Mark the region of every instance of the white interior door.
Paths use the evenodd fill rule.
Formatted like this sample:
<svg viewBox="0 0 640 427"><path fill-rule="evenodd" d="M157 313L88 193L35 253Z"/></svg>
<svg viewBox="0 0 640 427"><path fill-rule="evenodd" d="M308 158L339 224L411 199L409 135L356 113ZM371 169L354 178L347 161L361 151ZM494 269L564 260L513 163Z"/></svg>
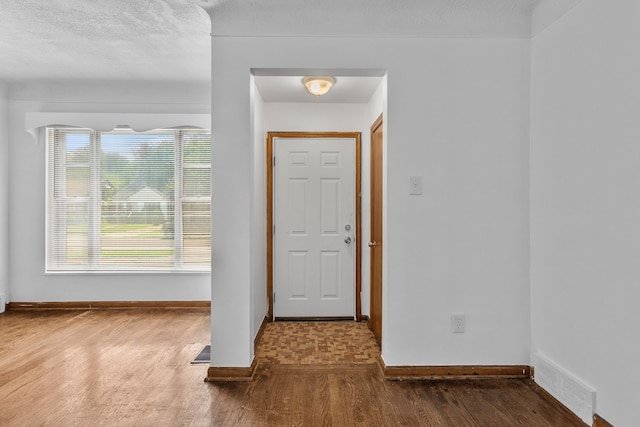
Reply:
<svg viewBox="0 0 640 427"><path fill-rule="evenodd" d="M274 269L274 317L354 317L355 274L355 140L348 138L274 138L275 165L274 170Z"/></svg>

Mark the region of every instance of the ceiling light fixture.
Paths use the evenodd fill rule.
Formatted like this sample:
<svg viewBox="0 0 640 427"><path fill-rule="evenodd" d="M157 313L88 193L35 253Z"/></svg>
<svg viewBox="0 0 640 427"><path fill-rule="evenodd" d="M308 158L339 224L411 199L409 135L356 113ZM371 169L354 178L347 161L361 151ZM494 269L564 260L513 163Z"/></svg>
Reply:
<svg viewBox="0 0 640 427"><path fill-rule="evenodd" d="M304 85L310 93L316 96L320 96L326 94L335 82L335 80L333 77L325 76L308 76L303 78L303 83Z"/></svg>

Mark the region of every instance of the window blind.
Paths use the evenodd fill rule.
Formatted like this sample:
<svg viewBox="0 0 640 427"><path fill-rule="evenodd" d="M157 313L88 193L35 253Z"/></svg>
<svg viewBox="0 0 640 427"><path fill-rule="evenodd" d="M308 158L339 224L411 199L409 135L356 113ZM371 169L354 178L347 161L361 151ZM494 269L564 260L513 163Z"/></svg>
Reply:
<svg viewBox="0 0 640 427"><path fill-rule="evenodd" d="M117 128L110 132L100 132L90 129L51 127L47 129L47 271L193 270L210 270L210 218L211 140L209 131L197 129L158 129L146 132L134 132L128 128Z"/></svg>

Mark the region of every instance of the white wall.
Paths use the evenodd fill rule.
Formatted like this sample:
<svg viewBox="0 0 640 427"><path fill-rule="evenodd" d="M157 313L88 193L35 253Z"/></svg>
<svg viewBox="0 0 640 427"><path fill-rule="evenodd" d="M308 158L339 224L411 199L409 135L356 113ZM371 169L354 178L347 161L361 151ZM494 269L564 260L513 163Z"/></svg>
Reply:
<svg viewBox="0 0 640 427"><path fill-rule="evenodd" d="M214 366L247 366L251 363L249 315L251 282L246 266L250 264L251 232L251 157L249 69L254 68L366 68L387 70L386 142L387 146L387 231L386 246L383 357L387 365L491 364L529 364L529 284L528 147L530 41L521 39L317 38L289 38L213 37L212 110L214 149L214 185L225 186L214 195L214 252L225 250L212 272L212 316L226 323L226 330L212 330L212 345L220 350L211 360ZM458 310L467 314L467 333L453 335L450 331L450 314ZM408 196L408 176L423 176L424 195Z"/></svg>
<svg viewBox="0 0 640 427"><path fill-rule="evenodd" d="M4 295L4 303L8 300L9 268L9 239L8 234L9 230L8 217L9 204L8 193L9 186L8 161L9 148L8 131L9 126L8 115L8 86L4 83L0 81L0 295ZM5 307L0 307L1 312Z"/></svg>
<svg viewBox="0 0 640 427"><path fill-rule="evenodd" d="M256 88L253 76L250 76L251 115L250 120L253 138L252 162L253 166L251 170L252 178L253 195L251 208L252 216L251 234L254 238L251 243L251 269L252 327L251 336L255 337L266 315L267 309L266 276L266 184L265 135L263 114L264 103L259 92ZM250 352L253 353L253 347Z"/></svg>
<svg viewBox="0 0 640 427"><path fill-rule="evenodd" d="M210 296L210 274L153 274L117 275L97 274L73 275L65 274L45 275L45 145L42 140L37 144L25 130L25 112L46 112L181 113L209 113L208 85L130 82L56 82L14 85L10 88L9 113L9 218L11 226L9 232L10 261L9 265L11 301L33 301L208 300Z"/></svg>
<svg viewBox="0 0 640 427"><path fill-rule="evenodd" d="M640 3L622 0L602 1L584 0L559 21L534 38L532 64L531 217L532 350L543 355L597 390L597 413L618 427L638 425L640 402L640 374L635 367L640 359L638 303L640 299L640 189L640 122L638 118L640 102L640 57L638 53Z"/></svg>
<svg viewBox="0 0 640 427"><path fill-rule="evenodd" d="M528 170L529 42L525 40L430 40L423 45L400 49L408 55L399 58L392 54L388 73L387 156L387 278L383 316L386 320L383 341L383 358L388 365L408 365L527 364L529 360ZM451 312L466 313L466 334L451 334ZM409 176L423 176L423 196L409 196Z"/></svg>

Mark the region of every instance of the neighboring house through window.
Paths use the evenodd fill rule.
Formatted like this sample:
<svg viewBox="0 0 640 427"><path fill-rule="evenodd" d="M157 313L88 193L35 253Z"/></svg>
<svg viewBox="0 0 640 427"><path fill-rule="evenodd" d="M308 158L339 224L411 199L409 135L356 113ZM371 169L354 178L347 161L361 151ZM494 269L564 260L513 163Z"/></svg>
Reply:
<svg viewBox="0 0 640 427"><path fill-rule="evenodd" d="M101 132L90 129L63 127L48 127L46 132L47 154L47 271L210 271L211 240L210 235L210 221L211 137L208 131L200 129L157 129L145 132L135 132L128 128L119 127L109 132Z"/></svg>

